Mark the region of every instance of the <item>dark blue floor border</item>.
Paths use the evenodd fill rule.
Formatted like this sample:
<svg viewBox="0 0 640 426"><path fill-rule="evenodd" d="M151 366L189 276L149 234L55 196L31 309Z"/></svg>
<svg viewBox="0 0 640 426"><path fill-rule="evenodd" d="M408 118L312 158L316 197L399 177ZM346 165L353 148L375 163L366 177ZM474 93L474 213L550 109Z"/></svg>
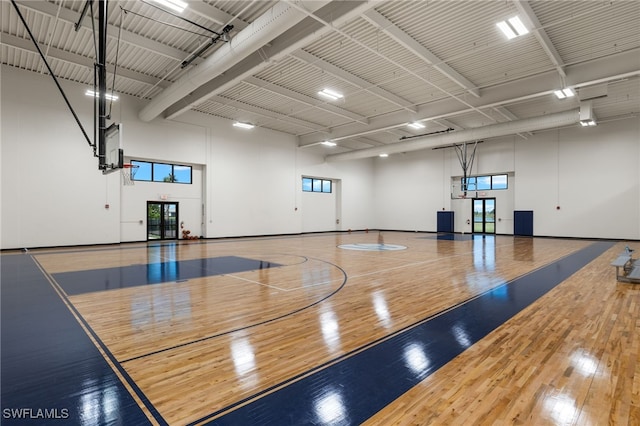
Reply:
<svg viewBox="0 0 640 426"><path fill-rule="evenodd" d="M148 285L186 281L192 279L220 275L225 275L254 270L276 268L284 265L271 262L235 256L221 256L217 257L166 261L106 268L60 272L51 275L68 296L72 296L86 293L113 290Z"/></svg>
<svg viewBox="0 0 640 426"><path fill-rule="evenodd" d="M511 318L613 246L613 242L596 242L568 256L497 287L492 290L380 340L217 411L191 424L206 422L217 425L257 424L264 425L290 425L313 424L349 425L362 423Z"/></svg>
<svg viewBox="0 0 640 426"><path fill-rule="evenodd" d="M79 315L74 316L68 305L64 302L62 293L48 278L31 255L2 255L0 278L1 282L1 362L1 392L2 424L79 424L110 424L149 425L150 421L77 320L79 318L98 344L159 424L166 426L166 422Z"/></svg>

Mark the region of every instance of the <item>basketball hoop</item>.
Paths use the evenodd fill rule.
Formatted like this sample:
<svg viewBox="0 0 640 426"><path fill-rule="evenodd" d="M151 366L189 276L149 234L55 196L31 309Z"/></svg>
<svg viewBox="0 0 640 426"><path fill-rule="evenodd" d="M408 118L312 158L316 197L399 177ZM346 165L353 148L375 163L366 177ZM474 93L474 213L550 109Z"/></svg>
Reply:
<svg viewBox="0 0 640 426"><path fill-rule="evenodd" d="M128 163L124 163L121 172L123 185L128 186L134 185L135 180L134 179L140 165L135 165Z"/></svg>

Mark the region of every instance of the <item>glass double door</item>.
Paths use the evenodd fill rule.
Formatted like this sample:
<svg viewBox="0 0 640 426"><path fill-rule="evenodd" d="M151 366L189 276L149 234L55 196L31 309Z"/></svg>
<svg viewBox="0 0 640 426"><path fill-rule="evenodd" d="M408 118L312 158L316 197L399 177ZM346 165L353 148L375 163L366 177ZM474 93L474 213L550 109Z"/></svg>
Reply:
<svg viewBox="0 0 640 426"><path fill-rule="evenodd" d="M178 203L174 202L163 202L147 201L147 240L153 240L178 239Z"/></svg>
<svg viewBox="0 0 640 426"><path fill-rule="evenodd" d="M495 219L496 203L495 198L485 198L481 199L473 199L473 233L480 233L495 234L495 226L496 222Z"/></svg>

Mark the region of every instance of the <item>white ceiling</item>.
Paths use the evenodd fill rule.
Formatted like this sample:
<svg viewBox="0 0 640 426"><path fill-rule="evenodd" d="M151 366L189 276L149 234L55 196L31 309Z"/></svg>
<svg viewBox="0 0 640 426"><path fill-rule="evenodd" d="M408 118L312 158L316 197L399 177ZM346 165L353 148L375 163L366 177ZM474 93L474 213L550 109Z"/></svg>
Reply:
<svg viewBox="0 0 640 426"><path fill-rule="evenodd" d="M107 52L109 89L116 69L115 92L149 100L140 117L146 120L157 117L174 118L188 110L244 122L295 135L300 145L329 154L359 151L364 157L409 137L452 128L454 132L580 109L580 100L598 95L591 104L599 122L640 115L640 1L319 1L214 1L190 0L180 19L152 5L151 0L110 1ZM93 86L95 54L91 21L87 16L77 32L74 28L86 1L44 1L22 0L16 2L57 77ZM0 1L1 32L0 37L2 63L33 72L43 72L43 63L10 1ZM531 33L508 41L495 24L518 14ZM180 65L212 37L226 25L234 25L229 43L220 41L185 68ZM551 92L564 86L573 87L579 96L559 101ZM317 93L327 87L345 94L339 101L328 101ZM427 128L412 130L406 124L419 119ZM337 147L318 146L323 140L335 140ZM521 132L520 137L527 138L531 133Z"/></svg>

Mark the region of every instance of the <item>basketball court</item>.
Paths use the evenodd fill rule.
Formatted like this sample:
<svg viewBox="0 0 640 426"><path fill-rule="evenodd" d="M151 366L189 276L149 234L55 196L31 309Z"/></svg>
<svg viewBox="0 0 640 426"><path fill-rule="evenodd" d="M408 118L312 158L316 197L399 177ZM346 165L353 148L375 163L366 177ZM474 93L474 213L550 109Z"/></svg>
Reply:
<svg viewBox="0 0 640 426"><path fill-rule="evenodd" d="M515 425L640 425L640 1L415 1L11 0L0 2L1 101L0 110L1 424L6 425Z"/></svg>
<svg viewBox="0 0 640 426"><path fill-rule="evenodd" d="M15 276L10 286L3 281L3 336L3 376L3 389L16 389L2 396L6 405L45 407L100 423L126 418L128 424L323 424L390 423L418 417L440 425L482 419L487 423L535 420L538 425L572 421L582 424L599 424L607 418L622 423L638 414L632 399L625 403L614 395L633 395L636 384L627 372L636 368L634 338L624 331L639 315L633 284L617 284L609 264L622 243L477 235L463 241L420 233L386 232L341 233L207 241L150 243L75 249L46 249L2 254L3 280ZM552 388L579 390L577 399L565 402ZM28 371L24 371L24 357L35 357Z"/></svg>

